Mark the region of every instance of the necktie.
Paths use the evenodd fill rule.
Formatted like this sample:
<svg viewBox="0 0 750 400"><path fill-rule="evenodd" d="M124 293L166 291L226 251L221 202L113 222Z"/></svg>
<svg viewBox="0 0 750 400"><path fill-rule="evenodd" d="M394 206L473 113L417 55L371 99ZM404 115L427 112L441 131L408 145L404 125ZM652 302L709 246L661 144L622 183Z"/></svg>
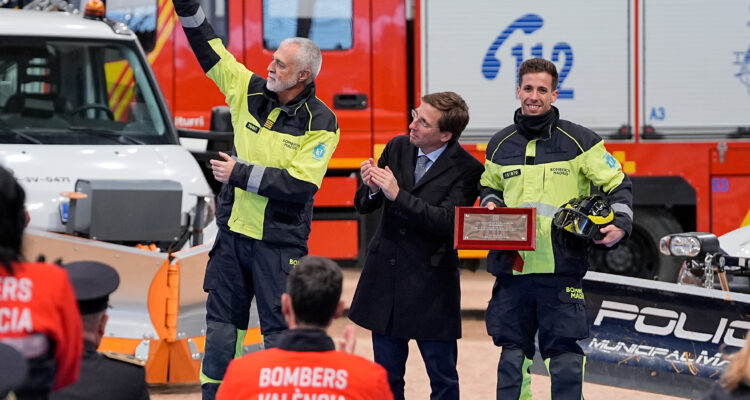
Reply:
<svg viewBox="0 0 750 400"><path fill-rule="evenodd" d="M415 181L415 184L420 180L426 171L429 159L426 155L422 155L418 157L415 169L414 177Z"/></svg>

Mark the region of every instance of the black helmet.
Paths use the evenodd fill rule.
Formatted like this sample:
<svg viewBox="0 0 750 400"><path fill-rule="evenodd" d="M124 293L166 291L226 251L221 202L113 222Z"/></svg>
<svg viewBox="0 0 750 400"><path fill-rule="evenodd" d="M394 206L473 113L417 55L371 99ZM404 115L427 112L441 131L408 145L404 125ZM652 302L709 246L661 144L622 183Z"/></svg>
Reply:
<svg viewBox="0 0 750 400"><path fill-rule="evenodd" d="M594 239L600 239L604 236L600 231L601 228L612 223L614 219L614 213L607 201L597 194L592 196L584 196L572 199L563 205L554 215L553 222L556 227L560 228L579 236Z"/></svg>

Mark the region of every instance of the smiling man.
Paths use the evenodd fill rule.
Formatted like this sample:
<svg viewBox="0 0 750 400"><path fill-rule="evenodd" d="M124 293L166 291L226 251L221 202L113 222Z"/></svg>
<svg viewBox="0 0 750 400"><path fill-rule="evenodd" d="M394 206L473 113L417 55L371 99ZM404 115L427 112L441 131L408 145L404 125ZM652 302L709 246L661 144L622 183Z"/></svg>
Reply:
<svg viewBox="0 0 750 400"><path fill-rule="evenodd" d="M211 160L213 175L223 185L217 201L216 218L220 229L210 253L204 281L204 290L208 293L206 346L200 375L204 399L213 399L230 361L238 356L248 325L249 310L252 298L256 297L261 330L266 348L275 347L280 333L288 328L281 311L280 299L290 270L306 252L312 217L313 197L320 186L329 162L339 140L339 130L335 114L315 94L315 79L321 69L322 59L318 46L307 38L290 38L283 41L275 52L267 69L267 79L249 70L231 55L214 32L197 0L173 0L174 6L189 42L203 70L224 94L232 116L234 132L234 146L231 156L220 152L221 160Z"/></svg>
<svg viewBox="0 0 750 400"><path fill-rule="evenodd" d="M490 251L487 260L487 270L497 277L486 314L487 329L495 344L503 348L498 367L497 399L531 398L529 368L535 352L535 336L538 330L539 351L547 364L551 382L551 399L582 399L584 355L576 341L588 336L584 298L580 282L588 267L587 252L590 242L553 227L552 218L557 208L573 198L589 195L591 182L607 194L608 201L615 213L614 223L601 229L604 238L594 243L612 247L631 231L633 213L631 184L618 162L606 150L602 139L589 129L559 118L559 110L551 104L557 100L558 73L552 61L535 58L524 61L519 68L517 96L522 106L514 114L514 123L494 135L487 146L485 170L480 183L481 204L491 209L498 206L517 207L532 207L536 209L536 249L532 251Z"/></svg>
<svg viewBox="0 0 750 400"><path fill-rule="evenodd" d="M416 340L425 363L432 390L431 399L459 400L459 386L457 370L457 339L461 337L459 262L457 251L453 248L454 210L456 206L468 206L474 203L478 195L477 184L483 170L481 163L459 145L458 139L469 120L468 107L460 96L452 91L423 95L421 106L412 111L413 120L409 126L409 134L393 138L386 146L376 166L372 158L361 163L362 184L355 195L355 206L360 213L370 213L383 208L380 224L371 242L365 263L352 303L349 316L352 321L372 331L374 359L386 369L390 386L396 400L404 399L404 377L409 339Z"/></svg>

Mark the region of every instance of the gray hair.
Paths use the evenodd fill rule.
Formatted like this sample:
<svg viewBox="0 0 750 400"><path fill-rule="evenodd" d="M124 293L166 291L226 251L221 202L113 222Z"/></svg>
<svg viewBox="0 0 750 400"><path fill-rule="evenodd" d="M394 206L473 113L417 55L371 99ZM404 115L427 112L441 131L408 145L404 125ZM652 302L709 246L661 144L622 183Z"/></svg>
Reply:
<svg viewBox="0 0 750 400"><path fill-rule="evenodd" d="M299 46L299 50L296 56L296 61L298 65L298 71L301 71L309 67L311 74L305 83L308 84L314 81L321 70L322 62L322 55L320 50L316 43L308 38L298 37L291 37L283 40L280 45L289 44L295 44Z"/></svg>

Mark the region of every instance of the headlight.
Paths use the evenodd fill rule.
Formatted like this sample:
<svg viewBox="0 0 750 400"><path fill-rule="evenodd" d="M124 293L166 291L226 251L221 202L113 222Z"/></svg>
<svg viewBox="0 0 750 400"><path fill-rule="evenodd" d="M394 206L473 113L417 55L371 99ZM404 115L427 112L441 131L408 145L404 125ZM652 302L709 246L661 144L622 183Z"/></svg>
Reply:
<svg viewBox="0 0 750 400"><path fill-rule="evenodd" d="M667 255L671 255L669 248L669 244L671 237L672 236L665 236L660 239L659 245L659 249L661 253Z"/></svg>
<svg viewBox="0 0 750 400"><path fill-rule="evenodd" d="M673 236L669 242L669 249L671 254L675 256L686 256L693 257L698 255L701 251L701 243L696 237L690 236Z"/></svg>
<svg viewBox="0 0 750 400"><path fill-rule="evenodd" d="M719 241L717 237L710 233L688 232L686 233L678 233L665 236L660 239L659 246L660 252L666 255L676 256L695 257L703 253L708 253L720 251Z"/></svg>

